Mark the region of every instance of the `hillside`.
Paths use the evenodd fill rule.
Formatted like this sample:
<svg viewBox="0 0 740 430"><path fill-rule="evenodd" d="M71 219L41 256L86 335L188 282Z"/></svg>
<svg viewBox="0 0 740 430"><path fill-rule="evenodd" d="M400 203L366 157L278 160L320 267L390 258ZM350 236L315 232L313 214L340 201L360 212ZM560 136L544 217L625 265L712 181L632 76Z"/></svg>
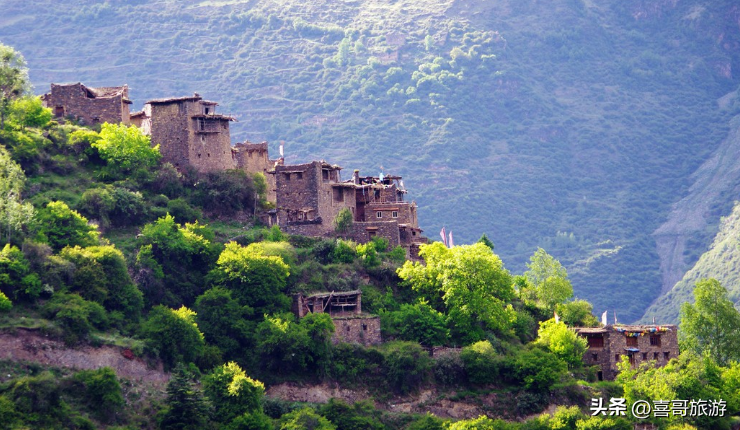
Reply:
<svg viewBox="0 0 740 430"><path fill-rule="evenodd" d="M664 321L678 322L681 304L688 301L693 302L693 291L697 281L707 278L716 278L729 292L729 297L736 304L740 298L740 246L740 204L736 203L731 214L722 219L719 230L709 250L701 256L695 264L671 290L648 309L645 316L646 321L655 316L657 320Z"/></svg>
<svg viewBox="0 0 740 430"><path fill-rule="evenodd" d="M37 93L45 92L50 82L81 81L90 85L130 85L136 108L148 99L197 92L222 104L221 111L238 116L233 134L237 140L269 141L274 153L279 141L286 141L287 163L319 158L374 174L380 169L401 175L419 206L420 223L432 239L443 225L461 242L471 242L486 232L509 268L519 272L538 245L544 247L567 266L578 296L594 302L596 312L616 310L624 321L635 320L671 281L672 267L688 267L705 248L727 204L714 205L704 227L690 233L685 255L657 245L653 233L668 217L674 203L685 197L693 181L692 174L709 158L730 130L729 120L739 112L736 102L718 106L717 99L739 88L740 36L737 5L728 0L714 2L557 0L552 2L503 0L488 2L441 0L420 3L404 0L290 2L222 1L93 2L3 0L0 41L18 48L28 59Z"/></svg>

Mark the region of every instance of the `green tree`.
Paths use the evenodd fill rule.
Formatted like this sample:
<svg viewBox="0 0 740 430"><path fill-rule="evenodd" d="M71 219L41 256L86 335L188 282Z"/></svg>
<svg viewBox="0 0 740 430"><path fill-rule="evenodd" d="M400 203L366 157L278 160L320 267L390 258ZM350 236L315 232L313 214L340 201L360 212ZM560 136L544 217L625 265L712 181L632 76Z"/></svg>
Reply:
<svg viewBox="0 0 740 430"><path fill-rule="evenodd" d="M56 252L67 246L81 246L83 247L97 245L99 241L99 233L96 227L88 224L88 220L77 212L69 208L67 204L61 201L52 201L43 209L39 211L38 218L40 226L39 230L40 234Z"/></svg>
<svg viewBox="0 0 740 430"><path fill-rule="evenodd" d="M571 326L594 327L599 325L599 320L592 314L593 306L588 302L584 300L575 300L564 303L560 303L556 305L556 311L562 321L567 325Z"/></svg>
<svg viewBox="0 0 740 430"><path fill-rule="evenodd" d="M0 290L15 300L23 299L28 300L32 300L38 297L42 291L42 284L40 279L37 274L32 272L28 261L23 254L17 247L6 244L0 252Z"/></svg>
<svg viewBox="0 0 740 430"><path fill-rule="evenodd" d="M382 351L384 355L384 367L386 379L391 386L401 394L406 394L418 388L420 384L426 380L430 373L432 361L427 351L422 348L419 344L414 342L395 341L386 343L383 346Z"/></svg>
<svg viewBox="0 0 740 430"><path fill-rule="evenodd" d="M200 430L206 427L208 420L208 408L206 403L203 398L202 394L193 384L190 374L186 371L184 366L180 364L176 367L168 384L167 389L167 397L165 400L166 407L160 415L160 423L159 428L162 430Z"/></svg>
<svg viewBox="0 0 740 430"><path fill-rule="evenodd" d="M11 157L4 146L0 145L0 238L5 236L6 242L10 242L12 232L21 230L23 226L27 225L33 220L35 212L33 206L29 203L23 203L21 198L26 179L25 175L22 169ZM2 50L2 45L0 45L0 53Z"/></svg>
<svg viewBox="0 0 740 430"><path fill-rule="evenodd" d="M353 216L350 210L346 208L339 211L335 218L333 222L334 223L335 231L339 234L345 234L349 232L352 228L353 222Z"/></svg>
<svg viewBox="0 0 740 430"><path fill-rule="evenodd" d="M28 70L23 56L12 48L6 45L0 44L0 130L4 129L6 116L7 116L12 100L16 99L27 93L30 89L28 74Z"/></svg>
<svg viewBox="0 0 740 430"><path fill-rule="evenodd" d="M309 354L311 340L305 328L299 324L295 323L291 314L287 314L283 317L277 316L266 316L263 322L258 325L256 335L258 340L257 351L262 361L263 366L278 373L288 373L296 371L305 371L313 359Z"/></svg>
<svg viewBox="0 0 740 430"><path fill-rule="evenodd" d="M246 306L242 306L237 300L233 299L231 291L221 287L213 287L197 298L195 305L198 325L208 343L219 347L227 359L234 359L244 356L245 351L249 350L252 343L252 333L257 325L253 321L249 321L253 315L253 309Z"/></svg>
<svg viewBox="0 0 740 430"><path fill-rule="evenodd" d="M110 422L125 404L120 384L113 369L109 367L92 370L84 370L77 373L73 376L74 381L82 386L81 394L87 404L95 414L97 418L105 422Z"/></svg>
<svg viewBox="0 0 740 430"><path fill-rule="evenodd" d="M539 329L537 343L546 347L555 355L566 363L571 368L582 367L583 354L587 351L587 343L585 339L577 335L573 330L568 328L564 322L556 322L553 318L539 323Z"/></svg>
<svg viewBox="0 0 740 430"><path fill-rule="evenodd" d="M444 315L433 308L427 302L423 301L415 304L403 304L398 311L388 312L382 316L383 322L382 327L384 332L393 336L401 340L415 341L427 346L436 346L445 345L449 339L449 330L447 329Z"/></svg>
<svg viewBox="0 0 740 430"><path fill-rule="evenodd" d="M30 127L40 127L45 125L51 120L52 116L51 109L44 107L39 97L31 96L16 99L12 101L9 111L11 120L21 126L21 128Z"/></svg>
<svg viewBox="0 0 740 430"><path fill-rule="evenodd" d="M171 309L160 305L153 308L147 320L142 326L142 334L147 340L149 347L155 350L168 368L172 368L178 363L191 363L202 353L204 346L204 338L197 325L194 312L184 306L177 310Z"/></svg>
<svg viewBox="0 0 740 430"><path fill-rule="evenodd" d="M280 256L266 256L257 248L244 247L235 242L229 242L221 253L216 263L216 267L209 275L214 285L222 286L231 290L234 296L242 304L258 310L262 313L270 313L288 309L290 300L284 293L289 273L289 267Z"/></svg>
<svg viewBox="0 0 740 430"><path fill-rule="evenodd" d="M138 272L136 278L149 304L164 303L174 307L180 304L192 305L196 297L204 291L206 283L205 277L217 259L216 250L209 239L210 231L205 229L199 223L181 225L176 223L174 218L169 214L143 227L139 240L140 246L136 262Z"/></svg>
<svg viewBox="0 0 740 430"><path fill-rule="evenodd" d="M316 413L312 408L304 408L296 410L284 415L280 419L279 430L336 430L336 428L330 421Z"/></svg>
<svg viewBox="0 0 740 430"><path fill-rule="evenodd" d="M486 340L477 342L462 349L460 356L463 363L470 383L481 385L490 384L499 380L499 358L490 341Z"/></svg>
<svg viewBox="0 0 740 430"><path fill-rule="evenodd" d="M527 266L529 270L524 273L525 278L532 287L534 298L540 306L547 310L552 311L558 303L561 303L573 296L573 288L567 276L567 271L555 258L551 256L542 248L539 248L532 256Z"/></svg>
<svg viewBox="0 0 740 430"><path fill-rule="evenodd" d="M152 147L149 136L144 135L138 127L121 124L114 124L104 123L101 128L100 139L91 144L99 151L100 155L114 171L120 174L128 173L135 169L152 167L156 165L161 157L158 144Z"/></svg>
<svg viewBox="0 0 740 430"><path fill-rule="evenodd" d="M204 392L213 404L218 422L228 423L238 416L262 411L261 400L264 394L264 384L257 380L250 378L240 366L233 361L216 368L204 378Z"/></svg>
<svg viewBox="0 0 740 430"><path fill-rule="evenodd" d="M483 234L477 242L480 243L481 243L487 246L492 250L494 250L494 243L488 238L486 234Z"/></svg>
<svg viewBox="0 0 740 430"><path fill-rule="evenodd" d="M682 304L679 337L682 350L690 350L701 355L705 350L719 365L725 365L731 361L740 361L740 314L729 299L727 290L716 279L705 279L697 282L694 292L695 304L687 303Z"/></svg>
<svg viewBox="0 0 740 430"><path fill-rule="evenodd" d="M398 271L398 275L409 285L418 292L433 306L446 313L448 321L454 334L468 343L482 339L484 329L508 332L515 319L515 312L509 303L514 297L511 277L498 256L494 254L490 248L481 243L459 246L449 249L437 242L420 246L420 255L424 258L425 264L406 262Z"/></svg>

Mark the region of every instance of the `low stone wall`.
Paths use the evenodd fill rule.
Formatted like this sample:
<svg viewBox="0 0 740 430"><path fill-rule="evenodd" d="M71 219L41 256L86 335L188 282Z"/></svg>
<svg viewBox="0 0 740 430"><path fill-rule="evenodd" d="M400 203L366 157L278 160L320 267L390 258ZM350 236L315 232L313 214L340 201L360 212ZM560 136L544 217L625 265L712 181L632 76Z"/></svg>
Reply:
<svg viewBox="0 0 740 430"><path fill-rule="evenodd" d="M342 342L349 343L358 343L366 346L371 345L377 345L382 343L380 324L380 318L376 316L365 316L359 315L357 316L345 316L332 318L335 326L335 332L332 339L333 343L338 343Z"/></svg>

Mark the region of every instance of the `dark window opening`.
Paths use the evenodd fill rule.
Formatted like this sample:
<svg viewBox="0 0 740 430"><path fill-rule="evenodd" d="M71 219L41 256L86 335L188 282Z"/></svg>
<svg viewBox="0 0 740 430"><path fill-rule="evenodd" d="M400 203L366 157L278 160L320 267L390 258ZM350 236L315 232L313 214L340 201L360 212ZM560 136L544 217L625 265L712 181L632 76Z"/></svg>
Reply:
<svg viewBox="0 0 740 430"><path fill-rule="evenodd" d="M398 212L396 211L392 211L392 218L398 218Z"/></svg>
<svg viewBox="0 0 740 430"><path fill-rule="evenodd" d="M648 354L646 353L642 353L642 360L647 360Z"/></svg>
<svg viewBox="0 0 740 430"><path fill-rule="evenodd" d="M588 336L587 340L589 349L590 348L600 348L604 346L604 340L603 336L599 335L597 336Z"/></svg>
<svg viewBox="0 0 740 430"><path fill-rule="evenodd" d="M666 351L667 352L663 352L663 353L665 360L669 360L670 356L670 352Z"/></svg>
<svg viewBox="0 0 740 430"><path fill-rule="evenodd" d="M367 330L367 326L366 324L362 324L362 329L366 331Z"/></svg>
<svg viewBox="0 0 740 430"><path fill-rule="evenodd" d="M627 337L626 340L626 345L629 347L637 347L638 345L638 338L636 337Z"/></svg>
<svg viewBox="0 0 740 430"><path fill-rule="evenodd" d="M653 346L661 346L661 336L659 335L651 335L650 338L650 345Z"/></svg>
<svg viewBox="0 0 740 430"><path fill-rule="evenodd" d="M333 198L335 202L344 202L344 194L342 189L340 188L333 188Z"/></svg>
<svg viewBox="0 0 740 430"><path fill-rule="evenodd" d="M208 157L210 158L210 153L208 153L207 156Z"/></svg>
<svg viewBox="0 0 740 430"><path fill-rule="evenodd" d="M210 110L210 108L209 107L205 107L204 110L205 114L209 114Z"/></svg>
<svg viewBox="0 0 740 430"><path fill-rule="evenodd" d="M597 374L597 378L599 381L603 381L603 373L602 371L598 371Z"/></svg>
<svg viewBox="0 0 740 430"><path fill-rule="evenodd" d="M591 356L593 361L598 361L598 354L596 353L592 353Z"/></svg>
<svg viewBox="0 0 740 430"><path fill-rule="evenodd" d="M347 333L348 332L350 332L350 328L348 325L346 328Z"/></svg>
<svg viewBox="0 0 740 430"><path fill-rule="evenodd" d="M64 117L65 111L63 106L56 106L55 109L55 116L58 117Z"/></svg>
<svg viewBox="0 0 740 430"><path fill-rule="evenodd" d="M322 170L322 177L323 181L328 181L329 179L329 174L328 170Z"/></svg>
<svg viewBox="0 0 740 430"><path fill-rule="evenodd" d="M290 181L290 173L284 173L284 178L286 181Z"/></svg>
<svg viewBox="0 0 740 430"><path fill-rule="evenodd" d="M382 218L382 213L381 211L377 211L376 214L376 218Z"/></svg>
<svg viewBox="0 0 740 430"><path fill-rule="evenodd" d="M197 154L198 158L201 158L201 154L199 154L201 153Z"/></svg>
<svg viewBox="0 0 740 430"><path fill-rule="evenodd" d="M618 362L620 361L620 354L615 354L615 361Z"/></svg>
<svg viewBox="0 0 740 430"><path fill-rule="evenodd" d="M377 236L377 232L373 230L374 231L368 231L368 237L372 239L373 238Z"/></svg>
<svg viewBox="0 0 740 430"><path fill-rule="evenodd" d="M653 359L657 361L659 357L659 354L656 352L654 352L653 355Z"/></svg>
<svg viewBox="0 0 740 430"><path fill-rule="evenodd" d="M296 175L296 179L298 180L302 180L303 178L303 173L301 172L297 172Z"/></svg>
<svg viewBox="0 0 740 430"><path fill-rule="evenodd" d="M416 236L416 232L415 231L411 233L413 234L411 235Z"/></svg>
<svg viewBox="0 0 740 430"><path fill-rule="evenodd" d="M629 363L632 365L636 364L635 363L635 358L634 354L630 354L628 355Z"/></svg>
<svg viewBox="0 0 740 430"><path fill-rule="evenodd" d="M199 129L202 131L205 130L205 120L201 118L201 119L198 120L199 125Z"/></svg>

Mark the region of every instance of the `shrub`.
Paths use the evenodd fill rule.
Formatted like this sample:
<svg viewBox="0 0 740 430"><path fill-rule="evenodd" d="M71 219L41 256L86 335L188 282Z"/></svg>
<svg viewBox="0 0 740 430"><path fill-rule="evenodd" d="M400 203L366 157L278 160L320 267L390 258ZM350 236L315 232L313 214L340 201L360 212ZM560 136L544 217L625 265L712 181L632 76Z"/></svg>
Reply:
<svg viewBox="0 0 740 430"><path fill-rule="evenodd" d="M554 355L538 348L533 348L530 350L522 353L517 356L514 363L516 380L520 381L525 389L537 392L543 392L548 391L555 382L557 382L567 369L564 363Z"/></svg>
<svg viewBox="0 0 740 430"><path fill-rule="evenodd" d="M71 345L75 344L88 337L93 328L104 330L108 327L109 321L104 308L99 304L85 299L76 294L57 293L43 306L43 313L49 318L53 318L64 330L63 336L66 343Z"/></svg>
<svg viewBox="0 0 740 430"><path fill-rule="evenodd" d="M353 216L349 209L343 207L338 213L333 221L336 232L340 234L345 234L349 232L352 228L353 220Z"/></svg>
<svg viewBox="0 0 740 430"><path fill-rule="evenodd" d="M346 241L341 239L337 239L333 254L333 261L341 263L352 263L357 255L355 249L357 245L352 241Z"/></svg>
<svg viewBox="0 0 740 430"><path fill-rule="evenodd" d="M216 368L204 378L204 391L215 407L215 415L220 422L228 423L238 416L258 412L262 413L261 402L265 389L263 383L249 377L239 365L233 362L229 362Z"/></svg>
<svg viewBox="0 0 740 430"><path fill-rule="evenodd" d="M38 219L40 227L40 233L47 243L56 251L58 251L67 246L90 246L97 245L99 233L95 227L88 224L88 220L77 212L70 209L66 203L59 201L54 201L47 204L46 208L39 211L38 215Z"/></svg>
<svg viewBox="0 0 740 430"><path fill-rule="evenodd" d="M194 222L203 217L200 209L192 206L183 198L177 198L169 201L167 204L167 212L174 217L175 220L180 223Z"/></svg>
<svg viewBox="0 0 740 430"><path fill-rule="evenodd" d="M114 371L109 366L94 370L86 370L76 373L73 378L74 381L82 386L81 395L99 420L106 422L110 422L116 414L123 406L125 402L122 393L121 387Z"/></svg>
<svg viewBox="0 0 740 430"><path fill-rule="evenodd" d="M172 368L176 364L181 362L186 363L194 362L201 353L204 346L204 336L199 330L195 319L196 313L183 306L178 311L160 305L153 308L147 320L142 326L142 334L147 340L148 346L158 354L168 368Z"/></svg>
<svg viewBox="0 0 740 430"><path fill-rule="evenodd" d="M90 144L99 151L101 158L105 160L112 173L118 175L127 173L137 169L144 169L156 165L161 157L158 144L152 147L149 136L144 135L138 127L121 124L111 124L105 123L101 125L100 139Z"/></svg>
<svg viewBox="0 0 740 430"><path fill-rule="evenodd" d="M388 383L396 390L402 394L408 393L416 389L427 379L431 366L431 360L428 353L418 343L397 341L384 344L382 350L385 359L383 366Z"/></svg>
<svg viewBox="0 0 740 430"><path fill-rule="evenodd" d="M281 417L279 426L279 430L336 430L335 426L325 418L319 415L312 408L304 408L299 410L293 411Z"/></svg>
<svg viewBox="0 0 740 430"><path fill-rule="evenodd" d="M487 340L477 342L462 349L460 356L465 368L469 381L474 384L490 384L497 381L499 373L499 364L500 360L491 343Z"/></svg>
<svg viewBox="0 0 740 430"><path fill-rule="evenodd" d="M377 373L377 371L382 365L384 357L377 349L364 347L356 344L340 343L332 347L329 372L331 377L336 380L340 380L352 382L357 382L364 378Z"/></svg>
<svg viewBox="0 0 740 430"><path fill-rule="evenodd" d="M197 183L193 199L196 204L220 215L231 215L238 211L253 212L255 203L254 196L254 189L251 178L244 172L240 170L228 170L208 173L202 176Z"/></svg>
<svg viewBox="0 0 740 430"><path fill-rule="evenodd" d="M0 312L6 312L12 309L12 303L10 299L3 293L0 290Z"/></svg>
<svg viewBox="0 0 740 430"><path fill-rule="evenodd" d="M42 291L42 286L41 281L36 274L31 272L30 264L23 254L17 247L6 244L0 252L0 291L9 295L15 300L25 299L26 300L32 300L38 297Z"/></svg>
<svg viewBox="0 0 740 430"><path fill-rule="evenodd" d="M435 346L444 345L447 341L449 337L449 332L446 327L445 316L431 307L426 302L422 302L411 305L407 304L401 305L400 310L384 314L384 330L386 330L391 334L395 334L398 339L418 342L427 346Z"/></svg>
<svg viewBox="0 0 740 430"><path fill-rule="evenodd" d="M464 384L468 377L467 377L465 365L459 353L452 351L447 351L440 354L434 358L433 367L434 377L436 382L442 385L449 386Z"/></svg>

